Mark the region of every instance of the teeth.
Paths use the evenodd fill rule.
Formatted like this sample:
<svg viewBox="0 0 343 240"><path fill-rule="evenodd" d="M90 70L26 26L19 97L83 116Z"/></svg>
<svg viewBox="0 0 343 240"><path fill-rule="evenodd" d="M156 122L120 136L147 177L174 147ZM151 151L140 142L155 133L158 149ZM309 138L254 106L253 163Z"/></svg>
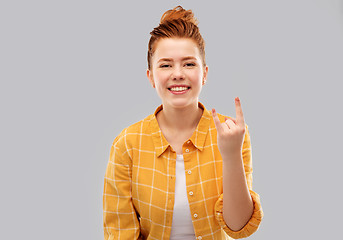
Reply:
<svg viewBox="0 0 343 240"><path fill-rule="evenodd" d="M175 87L171 88L171 91L183 91L189 89L186 87Z"/></svg>

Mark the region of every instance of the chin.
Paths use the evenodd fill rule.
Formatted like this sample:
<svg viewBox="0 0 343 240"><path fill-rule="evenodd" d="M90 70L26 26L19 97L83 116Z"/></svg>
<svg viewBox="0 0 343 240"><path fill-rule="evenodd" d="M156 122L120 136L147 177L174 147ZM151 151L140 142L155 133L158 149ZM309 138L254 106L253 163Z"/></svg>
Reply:
<svg viewBox="0 0 343 240"><path fill-rule="evenodd" d="M193 104L198 104L198 100L192 100L192 101L188 99L174 99L174 100L166 102L165 104L167 104L169 106L176 108L183 108L189 106Z"/></svg>

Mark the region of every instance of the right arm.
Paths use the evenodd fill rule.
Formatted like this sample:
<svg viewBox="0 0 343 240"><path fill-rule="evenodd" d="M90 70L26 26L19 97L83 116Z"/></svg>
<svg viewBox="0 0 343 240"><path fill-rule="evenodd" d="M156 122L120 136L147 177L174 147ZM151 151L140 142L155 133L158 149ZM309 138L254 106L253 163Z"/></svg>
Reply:
<svg viewBox="0 0 343 240"><path fill-rule="evenodd" d="M132 203L131 186L131 175L132 167L131 159L127 151L120 150L126 145L120 143L123 139L118 136L115 140L111 148L109 161L108 163L104 180L103 205L104 236L104 240L140 239L140 227L136 212Z"/></svg>

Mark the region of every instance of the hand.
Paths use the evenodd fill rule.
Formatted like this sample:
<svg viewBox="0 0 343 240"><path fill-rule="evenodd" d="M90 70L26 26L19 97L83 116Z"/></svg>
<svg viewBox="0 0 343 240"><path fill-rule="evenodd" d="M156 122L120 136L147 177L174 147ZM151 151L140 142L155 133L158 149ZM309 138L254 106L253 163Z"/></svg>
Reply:
<svg viewBox="0 0 343 240"><path fill-rule="evenodd" d="M225 117L225 122L221 123L214 108L212 110L212 114L217 132L217 141L218 147L223 159L226 158L230 158L234 156L241 156L243 143L245 132L245 124L242 110L240 100L237 96L235 99L236 119L230 118Z"/></svg>

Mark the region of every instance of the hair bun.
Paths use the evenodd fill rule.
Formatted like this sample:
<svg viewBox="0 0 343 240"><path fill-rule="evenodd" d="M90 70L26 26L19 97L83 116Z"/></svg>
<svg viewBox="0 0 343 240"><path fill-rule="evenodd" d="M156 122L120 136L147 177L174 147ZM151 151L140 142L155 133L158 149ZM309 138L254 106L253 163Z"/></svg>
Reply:
<svg viewBox="0 0 343 240"><path fill-rule="evenodd" d="M186 22L190 22L197 26L198 24L198 22L193 13L192 10L186 10L180 6L178 6L173 9L166 11L162 16L160 22L160 24L164 24L165 22L169 22L175 20L182 20Z"/></svg>

